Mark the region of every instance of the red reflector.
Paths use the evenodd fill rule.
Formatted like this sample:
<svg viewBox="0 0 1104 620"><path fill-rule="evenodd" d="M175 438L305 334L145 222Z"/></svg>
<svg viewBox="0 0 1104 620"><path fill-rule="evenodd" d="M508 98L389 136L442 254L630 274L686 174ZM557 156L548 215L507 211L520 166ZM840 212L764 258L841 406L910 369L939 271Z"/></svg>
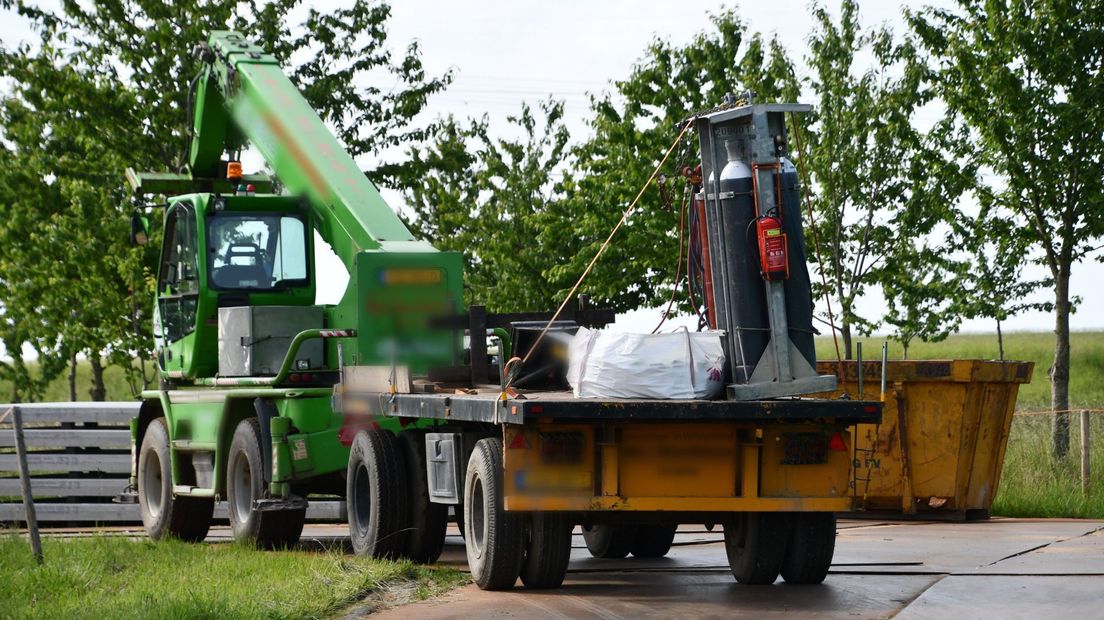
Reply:
<svg viewBox="0 0 1104 620"><path fill-rule="evenodd" d="M298 383L300 379L299 375L295 373L288 375L288 381L291 383Z"/></svg>
<svg viewBox="0 0 1104 620"><path fill-rule="evenodd" d="M863 409L865 413L877 413L879 408L875 405L864 405Z"/></svg>
<svg viewBox="0 0 1104 620"><path fill-rule="evenodd" d="M509 446L510 449L530 449L530 447L523 432L517 432L514 438L511 442Z"/></svg>
<svg viewBox="0 0 1104 620"><path fill-rule="evenodd" d="M847 446L840 432L836 432L830 439L828 445L829 450L836 451L847 451Z"/></svg>

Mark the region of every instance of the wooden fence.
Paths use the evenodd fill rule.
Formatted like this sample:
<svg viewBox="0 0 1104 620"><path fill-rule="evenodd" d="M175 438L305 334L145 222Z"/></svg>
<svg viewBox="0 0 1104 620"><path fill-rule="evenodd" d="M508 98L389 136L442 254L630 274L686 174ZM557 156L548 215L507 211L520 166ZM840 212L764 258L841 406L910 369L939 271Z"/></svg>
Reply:
<svg viewBox="0 0 1104 620"><path fill-rule="evenodd" d="M133 524L141 521L138 504L113 503L112 498L126 487L130 471L130 449L129 420L138 413L139 402L67 402L0 405L0 413L16 405L22 412L31 481L38 521L53 526L97 523L112 524ZM21 523L25 518L20 496L20 485L12 421L9 417L0 427L0 524ZM345 517L344 501L311 501L307 515L308 519L319 521L343 521ZM220 502L215 509L216 522L227 519L226 502Z"/></svg>

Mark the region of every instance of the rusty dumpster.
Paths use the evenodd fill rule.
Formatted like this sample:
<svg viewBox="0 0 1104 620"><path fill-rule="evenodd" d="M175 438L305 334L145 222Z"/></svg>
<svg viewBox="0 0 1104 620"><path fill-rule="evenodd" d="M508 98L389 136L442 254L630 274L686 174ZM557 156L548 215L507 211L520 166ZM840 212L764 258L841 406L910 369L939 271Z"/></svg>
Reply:
<svg viewBox="0 0 1104 620"><path fill-rule="evenodd" d="M970 360L889 361L886 366L886 388L883 421L878 425L858 424L853 445L852 489L855 510L877 516L958 519L987 519L999 482L1019 385L1030 382L1034 364L1029 362ZM817 370L839 376L841 386L832 396L846 393L852 398L878 399L883 366L880 361L863 362L863 394L859 395L858 364L854 361L820 361Z"/></svg>

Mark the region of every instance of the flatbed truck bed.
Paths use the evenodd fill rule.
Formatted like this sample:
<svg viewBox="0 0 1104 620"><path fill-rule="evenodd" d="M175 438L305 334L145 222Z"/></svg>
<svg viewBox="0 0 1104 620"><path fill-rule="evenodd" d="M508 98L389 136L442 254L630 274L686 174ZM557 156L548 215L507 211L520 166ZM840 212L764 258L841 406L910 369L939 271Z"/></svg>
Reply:
<svg viewBox="0 0 1104 620"><path fill-rule="evenodd" d="M843 424L876 423L881 419L880 403L840 399L785 398L754 401L702 400L622 399L576 398L570 391L533 391L503 399L500 387L487 385L451 393L347 393L347 397L371 406L370 414L461 422L500 424L523 424L535 420L564 422L663 421L671 422L704 421L783 423L830 421Z"/></svg>

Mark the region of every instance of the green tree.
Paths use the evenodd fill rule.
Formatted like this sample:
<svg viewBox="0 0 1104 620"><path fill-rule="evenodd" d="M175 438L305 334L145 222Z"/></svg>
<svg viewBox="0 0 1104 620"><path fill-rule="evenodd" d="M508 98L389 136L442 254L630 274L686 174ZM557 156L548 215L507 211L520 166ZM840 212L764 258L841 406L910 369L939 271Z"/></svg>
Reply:
<svg viewBox="0 0 1104 620"><path fill-rule="evenodd" d="M856 1L842 1L837 22L821 4L812 6L817 26L810 37L807 61L812 70L810 86L816 101L802 161L811 175L810 196L816 219L806 232L810 247L819 238L824 261L819 266L828 289L814 276L815 296L827 294L839 303L839 329L847 359L852 358L854 332L869 333L881 318L859 316L855 304L871 287L880 284L891 308L885 320L894 327L903 344L915 337L937 339L956 323L947 308L932 302L940 296L939 277L934 271L911 279L903 268L907 263L928 271L929 264L921 259L932 251L927 237L933 231L949 204L968 185L966 176L941 174L950 168L940 154L934 129L928 134L915 127L916 111L932 99L927 70L917 57L910 40L897 41L889 28L864 29L860 23ZM874 58L869 69L858 71L857 61L868 54Z"/></svg>
<svg viewBox="0 0 1104 620"><path fill-rule="evenodd" d="M1028 262L1028 253L1031 243L1030 235L1008 218L993 214L994 198L985 186L979 189L980 210L976 218L963 218L963 225L954 236L956 245L968 251L967 259L960 262L956 280L962 283L964 307L963 315L970 318L986 318L994 320L996 328L998 359L1005 360L1002 324L1010 318L1027 310L1053 311L1053 303L1028 301L1029 296L1034 292L1051 284L1044 278L1030 280L1024 278L1023 270Z"/></svg>
<svg viewBox="0 0 1104 620"><path fill-rule="evenodd" d="M905 240L901 246L893 249L893 269L887 269L882 272L880 280L881 288L887 303L887 311L882 320L892 329L891 337L902 345L904 359L908 359L909 346L913 340L919 339L925 342L938 342L945 339L959 327L963 313L957 299L953 294L952 276L957 270L953 262L949 260L940 249L927 245L915 245Z"/></svg>
<svg viewBox="0 0 1104 620"><path fill-rule="evenodd" d="M998 213L1011 220L1014 227L1029 235L1030 245L1050 274L1055 322L1055 355L1049 371L1054 411L1054 454L1063 457L1068 451L1070 347L1069 317L1075 305L1069 287L1073 266L1091 256L1104 229L1104 134L1104 7L1099 0L959 0L957 10L926 9L909 15L910 24L925 46L938 73L938 92L953 117L969 127L977 158L995 177L992 188Z"/></svg>
<svg viewBox="0 0 1104 620"><path fill-rule="evenodd" d="M42 288L26 286L26 282L40 277L40 270L50 265L27 242L39 225L34 212L39 204L58 204L57 190L39 182L37 175L18 164L35 155L0 141L0 196L5 197L2 203L4 223L0 228L0 243L5 250L0 257L0 337L7 359L0 364L0 377L12 384L11 403L37 399L49 383L64 367L68 354L56 324L40 311L43 301L42 297L50 292ZM0 120L8 128L10 120L19 113L5 105L0 108Z"/></svg>
<svg viewBox="0 0 1104 620"><path fill-rule="evenodd" d="M777 39L766 42L757 34L749 36L742 21L730 10L711 17L712 29L698 34L690 43L680 46L657 38L626 79L614 82L614 91L592 96L590 126L594 135L573 150L574 163L564 181L566 219L562 220L562 227L580 241L578 251L550 269L552 277L573 284L647 180L679 132L681 122L694 114L720 104L728 94L754 90L757 102L795 101L800 93L793 67ZM659 189L649 187L633 215L595 267L584 287L599 302L620 311L657 306L668 299L678 270L679 242L679 209L665 204ZM691 130L680 148L660 171L666 179L676 178L683 165L695 165L698 160L696 138Z"/></svg>
<svg viewBox="0 0 1104 620"><path fill-rule="evenodd" d="M104 175L104 170L118 169L122 144L107 145L99 137L125 130L134 119L130 112L133 101L128 91L78 73L56 50L45 47L35 56L0 55L0 67L16 84L2 107L4 135L10 146L11 165L2 173L23 181L21 186L9 186L5 192L3 234L17 237L18 258L9 257L0 271L13 284L2 302L11 307L22 294L38 299L35 307L24 309L41 318L41 333L56 335L71 359L80 352L87 356L93 368L92 399L104 399L101 355L122 356L130 368L135 353L148 354L148 343L132 325L145 316L148 304L131 307L132 292L142 277L142 253L126 248L127 226L117 209L126 199L119 182ZM81 110L96 114L74 114L73 96L79 93ZM105 253L102 243L120 246Z"/></svg>
<svg viewBox="0 0 1104 620"><path fill-rule="evenodd" d="M507 117L508 134L518 134L519 139L490 137L487 118L462 123L451 116L443 120L433 144L412 150L412 164L421 169L417 183L407 190L406 197L416 216L411 224L420 235L433 240L439 249L463 252L466 260L465 275L469 302L483 304L493 311L508 312L547 308L570 282L549 275L554 265L571 256L579 243L569 234L558 234L564 230L563 196L556 179L567 158L568 131L563 124L563 102L541 102L539 116L526 104L520 114Z"/></svg>
<svg viewBox="0 0 1104 620"><path fill-rule="evenodd" d="M4 95L6 107L34 121L18 131L5 122L2 139L12 147L14 166L56 202L20 200L13 192L0 197L4 209L27 209L35 225L49 222L34 243L26 242L30 257L54 256L56 263L23 280L8 280L7 295L0 300L6 308L18 298L41 298L42 333L18 331L38 343L60 333L59 347L70 355L82 350L93 363L93 397L102 397L102 354L132 372L132 387L140 390L153 375L144 372L148 355L153 266L157 249L128 249L126 220L131 208L122 189L124 168L174 170L184 163L189 140L189 83L200 67L192 49L214 29L238 29L272 51L286 65L293 80L353 153L374 159L387 149L423 138L432 127L413 123L429 96L445 87L450 77L427 78L415 44L394 55L386 41L387 4L362 0L328 12L304 7L301 0L265 2L166 2L154 0L95 0L91 2L64 1L58 10L27 2L4 2L35 23L39 36L35 46L0 49L0 74L13 84ZM368 171L377 179L398 179L409 172L402 162L384 162ZM5 213L0 232L20 239L23 232ZM305 8L301 24L290 18ZM372 84L382 78L390 84L386 89ZM134 373L135 354L143 361Z"/></svg>
<svg viewBox="0 0 1104 620"><path fill-rule="evenodd" d="M758 35L748 36L742 22L731 11L712 17L713 28L682 47L657 38L626 79L613 83L613 91L591 96L591 138L569 147L560 104L542 103L540 116L527 107L508 121L517 139L490 139L485 120L465 124L450 118L443 121L436 142L429 148L415 150L412 159L421 172L414 174L406 195L417 216L412 224L441 248L467 251L470 297L500 311L557 308L678 134L681 122L694 113L720 104L727 94L753 89L758 101L795 100L799 91L792 67L778 41L765 42ZM659 305L669 297L679 267L678 210L666 202L657 188L649 187L639 206L582 287L596 302L619 311ZM691 131L662 170L667 179L677 178L682 165L697 163L696 140Z"/></svg>

